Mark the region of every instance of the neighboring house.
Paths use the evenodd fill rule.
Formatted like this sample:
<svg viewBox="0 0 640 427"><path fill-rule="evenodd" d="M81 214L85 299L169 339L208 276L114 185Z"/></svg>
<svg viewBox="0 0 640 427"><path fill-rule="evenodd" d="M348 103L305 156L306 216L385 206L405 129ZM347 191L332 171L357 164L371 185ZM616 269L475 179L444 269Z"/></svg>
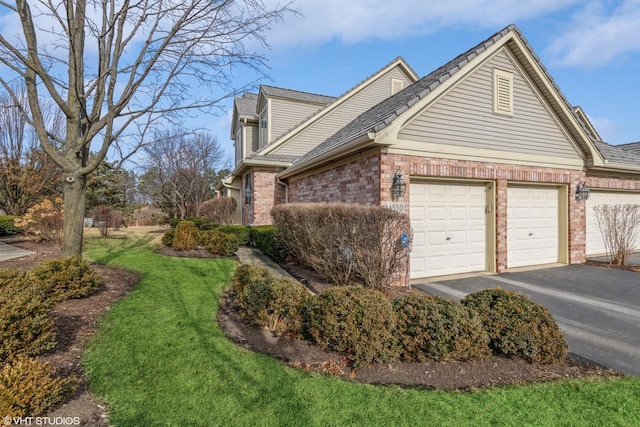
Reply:
<svg viewBox="0 0 640 427"><path fill-rule="evenodd" d="M510 268L555 263L567 264L584 263L587 255L605 252L592 206L603 203L640 203L640 145L614 146L604 143L580 107L573 107L565 98L518 29L513 24L419 80L409 66L400 57L338 98L262 86L259 94L246 94L235 101L231 133L236 146L236 168L225 181L224 192L238 199L242 224L270 224L269 210L277 204L291 202L343 202L387 206L409 214L414 234L410 270L412 279L476 271L503 272ZM396 173L406 181L406 194L394 200L390 190ZM578 199L577 188L584 185L592 191L588 201Z"/></svg>

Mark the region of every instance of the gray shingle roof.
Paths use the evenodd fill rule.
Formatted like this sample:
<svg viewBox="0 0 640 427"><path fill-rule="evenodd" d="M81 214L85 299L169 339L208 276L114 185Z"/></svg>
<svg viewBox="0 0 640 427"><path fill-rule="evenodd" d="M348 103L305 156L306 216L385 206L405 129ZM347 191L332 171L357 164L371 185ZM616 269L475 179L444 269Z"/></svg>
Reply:
<svg viewBox="0 0 640 427"><path fill-rule="evenodd" d="M300 157L298 156L273 154L261 155L257 153L254 153L247 156L246 158L261 161L281 162L286 163L292 163Z"/></svg>
<svg viewBox="0 0 640 427"><path fill-rule="evenodd" d="M640 146L635 146L632 144L627 144L615 146L607 143L594 141L596 147L608 162L610 164L614 164L640 167Z"/></svg>
<svg viewBox="0 0 640 427"><path fill-rule="evenodd" d="M238 111L238 115L242 117L253 117L257 118L257 105L258 95L251 93L244 93L242 97L235 97L235 104Z"/></svg>
<svg viewBox="0 0 640 427"><path fill-rule="evenodd" d="M285 98L300 101L315 103L324 105L334 101L336 98L331 96L315 94L276 87L265 85L261 85L261 90L265 92L268 96Z"/></svg>
<svg viewBox="0 0 640 427"><path fill-rule="evenodd" d="M447 63L398 93L375 106L358 117L339 131L298 160L296 164L303 163L321 155L349 141L373 131L378 132L392 123L395 119L446 81L470 61L516 27L511 25Z"/></svg>

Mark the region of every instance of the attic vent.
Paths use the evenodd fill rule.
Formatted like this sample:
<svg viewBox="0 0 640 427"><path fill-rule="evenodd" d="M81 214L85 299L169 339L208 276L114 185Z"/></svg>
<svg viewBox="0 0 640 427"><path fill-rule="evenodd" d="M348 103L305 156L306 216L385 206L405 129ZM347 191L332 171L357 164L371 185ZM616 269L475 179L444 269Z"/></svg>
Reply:
<svg viewBox="0 0 640 427"><path fill-rule="evenodd" d="M513 113L513 74L509 72L497 69L494 69L494 113L512 115Z"/></svg>
<svg viewBox="0 0 640 427"><path fill-rule="evenodd" d="M391 95L393 95L397 93L403 89L404 87L404 81L399 79L396 79L392 78L391 81Z"/></svg>

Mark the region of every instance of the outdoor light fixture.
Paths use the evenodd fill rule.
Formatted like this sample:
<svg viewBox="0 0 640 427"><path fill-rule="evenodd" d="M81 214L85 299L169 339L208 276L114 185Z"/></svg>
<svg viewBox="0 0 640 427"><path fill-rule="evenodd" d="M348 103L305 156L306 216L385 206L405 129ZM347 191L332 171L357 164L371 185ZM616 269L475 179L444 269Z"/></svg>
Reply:
<svg viewBox="0 0 640 427"><path fill-rule="evenodd" d="M245 204L251 204L252 190L248 181L247 182L244 192L245 200Z"/></svg>
<svg viewBox="0 0 640 427"><path fill-rule="evenodd" d="M589 199L590 195L590 191L588 187L587 187L585 183L581 183L583 184L577 184L576 187L575 198L577 202Z"/></svg>
<svg viewBox="0 0 640 427"><path fill-rule="evenodd" d="M393 177L392 185L390 190L391 194L393 200L396 200L404 195L406 190L406 184L402 176L400 169L397 169Z"/></svg>

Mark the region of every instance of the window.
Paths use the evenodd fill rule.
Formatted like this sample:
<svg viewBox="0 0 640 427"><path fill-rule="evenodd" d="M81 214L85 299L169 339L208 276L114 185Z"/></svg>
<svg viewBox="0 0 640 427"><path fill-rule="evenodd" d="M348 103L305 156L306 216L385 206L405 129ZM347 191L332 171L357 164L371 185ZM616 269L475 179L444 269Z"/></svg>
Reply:
<svg viewBox="0 0 640 427"><path fill-rule="evenodd" d="M245 178L245 186L243 190L243 194L245 199L245 203L246 205L250 205L252 201L253 189L252 191L251 180L251 174L247 174Z"/></svg>
<svg viewBox="0 0 640 427"><path fill-rule="evenodd" d="M404 87L404 81L399 79L392 78L391 81L391 95L393 95L397 93L403 89Z"/></svg>
<svg viewBox="0 0 640 427"><path fill-rule="evenodd" d="M259 147L261 148L268 144L268 101L260 115L259 143Z"/></svg>
<svg viewBox="0 0 640 427"><path fill-rule="evenodd" d="M494 69L494 113L500 114L513 115L513 73L498 69Z"/></svg>

